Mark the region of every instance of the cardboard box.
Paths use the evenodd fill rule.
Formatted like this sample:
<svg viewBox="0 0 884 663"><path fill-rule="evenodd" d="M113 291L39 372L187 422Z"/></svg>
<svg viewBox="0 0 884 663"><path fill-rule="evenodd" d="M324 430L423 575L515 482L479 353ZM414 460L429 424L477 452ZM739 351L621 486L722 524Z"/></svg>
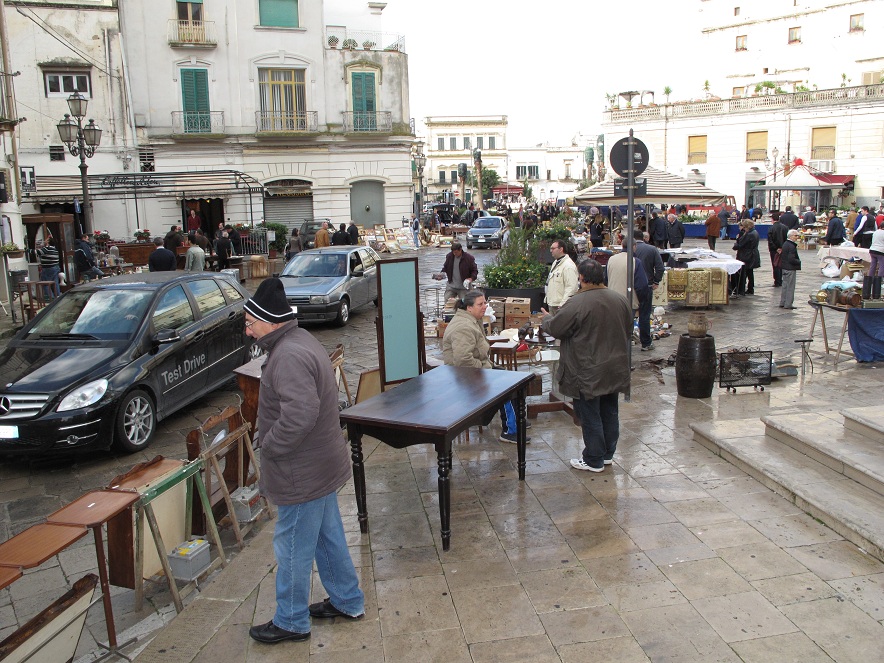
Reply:
<svg viewBox="0 0 884 663"><path fill-rule="evenodd" d="M531 313L531 302L530 298L523 298L509 297L506 301L506 305L505 312L506 316L514 315L519 316L523 315L528 317Z"/></svg>
<svg viewBox="0 0 884 663"><path fill-rule="evenodd" d="M530 321L530 315L510 315L508 312L505 318L505 327L509 329L512 328L520 328Z"/></svg>
<svg viewBox="0 0 884 663"><path fill-rule="evenodd" d="M491 306L494 311L496 318L501 319L505 318L505 309L506 299L498 297L492 297L487 300L489 305Z"/></svg>

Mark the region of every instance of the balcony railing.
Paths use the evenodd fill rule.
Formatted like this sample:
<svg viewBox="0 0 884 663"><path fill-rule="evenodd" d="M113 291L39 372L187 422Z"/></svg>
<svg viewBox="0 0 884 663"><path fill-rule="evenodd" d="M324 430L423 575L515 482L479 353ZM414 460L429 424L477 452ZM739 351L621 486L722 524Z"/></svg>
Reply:
<svg viewBox="0 0 884 663"><path fill-rule="evenodd" d="M832 106L856 102L879 102L884 99L884 84L876 84L796 93L763 95L712 101L703 101L676 103L628 109L610 109L610 122L615 123L623 123L644 120L651 121L659 119L684 117L709 116L781 109Z"/></svg>
<svg viewBox="0 0 884 663"><path fill-rule="evenodd" d="M326 26L326 34L325 43L328 48L348 50L372 50L405 52L404 36L397 34L349 29L343 26Z"/></svg>
<svg viewBox="0 0 884 663"><path fill-rule="evenodd" d="M817 160L820 159L826 160L827 159L835 159L835 146L813 146L811 153L811 159Z"/></svg>
<svg viewBox="0 0 884 663"><path fill-rule="evenodd" d="M703 164L707 163L707 152L690 152L688 155L688 165Z"/></svg>
<svg viewBox="0 0 884 663"><path fill-rule="evenodd" d="M318 131L318 111L256 111L257 132L298 132L309 133Z"/></svg>
<svg viewBox="0 0 884 663"><path fill-rule="evenodd" d="M170 45L177 46L212 47L217 46L217 40L214 21L197 21L177 20L171 19L168 23L168 40Z"/></svg>
<svg viewBox="0 0 884 663"><path fill-rule="evenodd" d="M748 149L746 153L746 162L760 161L764 161L767 157L767 153L766 149Z"/></svg>
<svg viewBox="0 0 884 663"><path fill-rule="evenodd" d="M388 111L378 111L372 112L366 111L350 112L343 112L343 129L345 133L362 132L388 133L392 133L392 113Z"/></svg>
<svg viewBox="0 0 884 663"><path fill-rule="evenodd" d="M224 132L224 124L223 111L207 111L203 112L189 111L176 111L172 113L173 134L203 134L207 133L220 134Z"/></svg>

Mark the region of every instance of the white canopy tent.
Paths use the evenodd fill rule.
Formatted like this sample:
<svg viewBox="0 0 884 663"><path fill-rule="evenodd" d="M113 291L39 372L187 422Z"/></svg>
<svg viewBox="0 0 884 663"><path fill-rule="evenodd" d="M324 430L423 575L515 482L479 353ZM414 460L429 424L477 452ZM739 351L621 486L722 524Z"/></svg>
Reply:
<svg viewBox="0 0 884 663"><path fill-rule="evenodd" d="M635 203L639 205L665 202L669 203L714 205L726 202L727 196L690 179L684 178L649 166L644 173L636 179L647 179L647 194L634 197ZM575 205L605 205L626 203L627 199L626 195L614 194L614 180L607 180L577 192L574 197Z"/></svg>

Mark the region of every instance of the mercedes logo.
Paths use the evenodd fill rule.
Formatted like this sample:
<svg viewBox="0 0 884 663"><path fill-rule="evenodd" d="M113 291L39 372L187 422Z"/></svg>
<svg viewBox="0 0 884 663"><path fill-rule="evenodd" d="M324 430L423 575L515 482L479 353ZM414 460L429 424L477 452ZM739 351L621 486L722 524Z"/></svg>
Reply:
<svg viewBox="0 0 884 663"><path fill-rule="evenodd" d="M0 416L4 416L10 412L11 408L11 402L9 398L5 396L0 397Z"/></svg>

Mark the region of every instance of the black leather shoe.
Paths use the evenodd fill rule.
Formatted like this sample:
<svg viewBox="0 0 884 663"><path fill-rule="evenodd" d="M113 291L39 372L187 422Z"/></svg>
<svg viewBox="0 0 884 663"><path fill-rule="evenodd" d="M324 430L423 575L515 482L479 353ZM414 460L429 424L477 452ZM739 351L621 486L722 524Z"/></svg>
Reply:
<svg viewBox="0 0 884 663"><path fill-rule="evenodd" d="M249 631L249 635L256 641L268 644L275 644L284 641L304 641L310 638L310 632L302 633L288 631L277 626L272 620L268 623L256 626L252 626Z"/></svg>
<svg viewBox="0 0 884 663"><path fill-rule="evenodd" d="M344 613L339 610L332 605L328 597L321 602L309 605L309 612L312 617L317 618L329 618L342 617L349 620L357 620L363 617L365 613L355 616L351 616Z"/></svg>

